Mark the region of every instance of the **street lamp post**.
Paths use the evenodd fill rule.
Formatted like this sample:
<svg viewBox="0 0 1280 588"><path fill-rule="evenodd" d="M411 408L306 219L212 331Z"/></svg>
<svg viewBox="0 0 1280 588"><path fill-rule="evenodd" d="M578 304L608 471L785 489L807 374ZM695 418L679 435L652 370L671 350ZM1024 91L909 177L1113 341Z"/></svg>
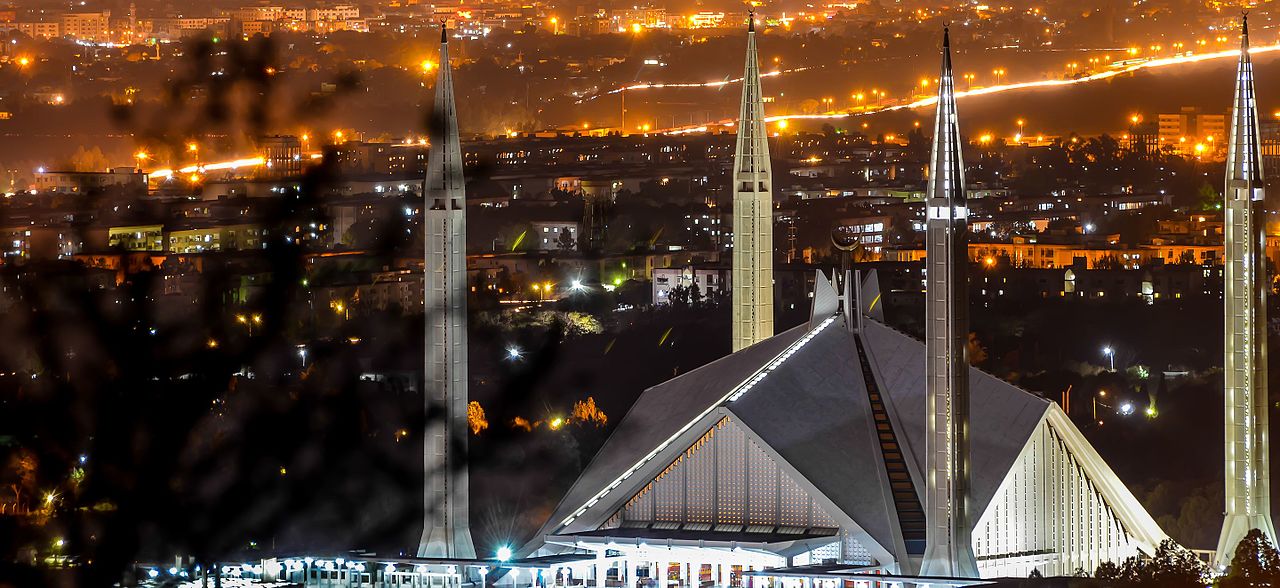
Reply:
<svg viewBox="0 0 1280 588"><path fill-rule="evenodd" d="M1110 367L1110 371L1115 371L1114 356L1115 350L1110 346L1105 346L1102 351L1104 355L1108 356Z"/></svg>

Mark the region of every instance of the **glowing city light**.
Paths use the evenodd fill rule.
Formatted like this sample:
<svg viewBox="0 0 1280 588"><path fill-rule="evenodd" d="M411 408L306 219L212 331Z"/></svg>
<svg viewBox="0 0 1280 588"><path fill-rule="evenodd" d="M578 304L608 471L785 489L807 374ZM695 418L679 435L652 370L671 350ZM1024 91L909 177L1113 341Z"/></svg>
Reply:
<svg viewBox="0 0 1280 588"><path fill-rule="evenodd" d="M506 562L510 560L513 554L511 548L507 546L502 546L497 549L496 558L501 562Z"/></svg>

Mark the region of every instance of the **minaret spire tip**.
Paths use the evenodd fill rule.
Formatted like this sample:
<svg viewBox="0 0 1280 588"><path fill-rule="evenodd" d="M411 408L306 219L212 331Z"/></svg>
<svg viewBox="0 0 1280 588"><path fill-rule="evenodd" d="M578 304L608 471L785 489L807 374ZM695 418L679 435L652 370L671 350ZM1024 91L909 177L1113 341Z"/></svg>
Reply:
<svg viewBox="0 0 1280 588"><path fill-rule="evenodd" d="M755 33L755 27L754 25L755 21L754 12L754 8L750 8L748 18L748 33Z"/></svg>
<svg viewBox="0 0 1280 588"><path fill-rule="evenodd" d="M441 29L441 44L448 44L448 38L447 33L448 31L447 26L447 22L443 20L440 21Z"/></svg>
<svg viewBox="0 0 1280 588"><path fill-rule="evenodd" d="M942 75L950 77L952 68L951 63L951 52L949 32L949 23L944 23L943 36L941 50L943 63L942 66Z"/></svg>

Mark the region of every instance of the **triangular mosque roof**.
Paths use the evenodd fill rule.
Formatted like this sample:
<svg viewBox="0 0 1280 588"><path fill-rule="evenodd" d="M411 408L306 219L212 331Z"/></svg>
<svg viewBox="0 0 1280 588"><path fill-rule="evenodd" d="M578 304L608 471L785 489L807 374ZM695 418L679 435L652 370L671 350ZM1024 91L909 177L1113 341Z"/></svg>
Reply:
<svg viewBox="0 0 1280 588"><path fill-rule="evenodd" d="M593 531L726 412L736 417L767 446L886 550L896 551L898 525L877 439L854 334L846 327L843 315L836 315L811 326L807 323L645 391L566 495L533 543L548 534L563 535ZM1049 401L976 369L971 369L973 466L971 472L971 502L974 512L982 513L1048 409ZM924 344L875 321L864 319L862 334L865 352L887 401L900 443L916 465L912 475L918 488L923 488L924 410Z"/></svg>

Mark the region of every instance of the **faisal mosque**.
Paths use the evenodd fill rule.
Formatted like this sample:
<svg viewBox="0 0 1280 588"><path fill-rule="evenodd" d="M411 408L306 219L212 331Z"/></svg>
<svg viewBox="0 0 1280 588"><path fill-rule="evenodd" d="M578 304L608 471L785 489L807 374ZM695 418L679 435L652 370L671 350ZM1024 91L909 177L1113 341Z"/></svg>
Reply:
<svg viewBox="0 0 1280 588"><path fill-rule="evenodd" d="M1057 404L969 366L965 351L968 338L965 180L948 36L944 31L938 104L927 192L926 341L917 341L883 324L875 275L817 276L810 321L775 336L768 316L771 280L737 264L758 257L735 251L733 305L735 353L650 389L642 395L521 555L591 554L593 559L574 566L574 574L625 582L637 577L677 579L681 585L739 586L766 579L917 581L931 577L953 586L973 578L1068 574L1153 551L1167 537ZM745 220L750 234L734 243L770 251L772 222L751 212L769 203L770 176L753 30L749 29L747 62L735 168L735 224Z"/></svg>
<svg viewBox="0 0 1280 588"><path fill-rule="evenodd" d="M780 333L773 332L773 186L754 27L750 22L734 168L734 238L732 292L732 354L644 391L530 542L492 557L476 554L468 522L465 198L447 35L443 34L426 187L427 413L448 415L430 428L424 453L426 521L417 557L363 561L307 558L270 561L260 576L312 584L360 579L362 584L453 587L470 584L691 587L931 585L966 587L987 578L1066 575L1153 552L1167 536L1056 403L969 366L968 349L966 182L948 33L943 31L937 105L926 197L925 341L914 339L884 324L876 276L847 271L816 275L810 320ZM1224 563L1246 532L1257 527L1275 541L1269 508L1262 165L1253 77L1244 22L1233 109L1225 197L1225 404L1226 515L1217 557Z"/></svg>

